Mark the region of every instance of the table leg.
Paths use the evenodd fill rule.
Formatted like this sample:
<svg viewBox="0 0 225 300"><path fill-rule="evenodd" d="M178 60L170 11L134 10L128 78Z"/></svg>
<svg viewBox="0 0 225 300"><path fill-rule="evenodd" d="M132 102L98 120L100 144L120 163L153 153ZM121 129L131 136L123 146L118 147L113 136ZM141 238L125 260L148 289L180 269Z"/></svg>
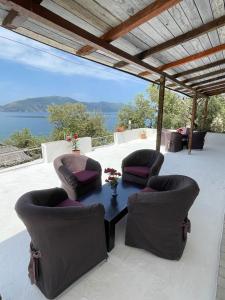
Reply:
<svg viewBox="0 0 225 300"><path fill-rule="evenodd" d="M114 248L115 242L115 224L113 224L107 221L105 221L105 229L106 237L107 251L109 252Z"/></svg>

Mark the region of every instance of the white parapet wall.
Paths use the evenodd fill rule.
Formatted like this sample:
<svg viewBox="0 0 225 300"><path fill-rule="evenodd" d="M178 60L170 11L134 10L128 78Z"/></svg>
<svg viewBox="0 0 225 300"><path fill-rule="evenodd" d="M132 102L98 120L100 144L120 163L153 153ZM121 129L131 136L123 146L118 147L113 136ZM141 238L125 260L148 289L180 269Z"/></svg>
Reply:
<svg viewBox="0 0 225 300"><path fill-rule="evenodd" d="M41 145L42 151L42 155L44 162L48 163L51 162L57 157L63 154L68 154L72 153L72 145L71 143L64 140L59 140L61 141L56 141L52 142L44 143ZM79 149L81 152L81 154L84 154L93 150L92 149L91 137L81 137L83 138L79 138Z"/></svg>
<svg viewBox="0 0 225 300"><path fill-rule="evenodd" d="M149 138L156 138L156 129L148 128L137 128L139 129L126 130L122 132L115 132L114 135L114 140L115 144L119 144L128 142L136 139L140 139L141 137L141 133L145 132L148 139Z"/></svg>

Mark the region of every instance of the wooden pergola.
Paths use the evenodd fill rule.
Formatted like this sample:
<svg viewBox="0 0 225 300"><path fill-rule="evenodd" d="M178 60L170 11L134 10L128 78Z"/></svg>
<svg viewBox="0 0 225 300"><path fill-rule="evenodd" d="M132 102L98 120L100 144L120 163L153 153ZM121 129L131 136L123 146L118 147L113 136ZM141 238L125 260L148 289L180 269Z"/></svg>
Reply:
<svg viewBox="0 0 225 300"><path fill-rule="evenodd" d="M204 127L207 116L208 100L210 96L225 93L225 9L223 0L131 0L31 0L0 0L0 25L15 32L61 50L68 52L139 77L159 85L159 100L156 150L160 149L165 88L173 90L193 98L191 129L189 141L189 153L191 150L193 126L196 114L198 98L205 99L205 106L202 127Z"/></svg>

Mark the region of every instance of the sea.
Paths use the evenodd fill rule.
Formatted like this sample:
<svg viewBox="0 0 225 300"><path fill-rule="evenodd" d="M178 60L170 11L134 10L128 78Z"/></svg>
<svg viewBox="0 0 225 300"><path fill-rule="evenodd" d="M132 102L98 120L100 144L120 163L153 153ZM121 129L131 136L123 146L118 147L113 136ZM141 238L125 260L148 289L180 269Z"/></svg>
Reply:
<svg viewBox="0 0 225 300"><path fill-rule="evenodd" d="M48 112L31 112L33 113L27 112L0 112L0 141L7 139L10 135L16 131L21 130L28 127L33 135L42 136L50 135L53 130L53 126L48 120ZM117 123L117 114L118 113L115 112L103 113L105 121L105 125L108 130L112 132L115 128Z"/></svg>

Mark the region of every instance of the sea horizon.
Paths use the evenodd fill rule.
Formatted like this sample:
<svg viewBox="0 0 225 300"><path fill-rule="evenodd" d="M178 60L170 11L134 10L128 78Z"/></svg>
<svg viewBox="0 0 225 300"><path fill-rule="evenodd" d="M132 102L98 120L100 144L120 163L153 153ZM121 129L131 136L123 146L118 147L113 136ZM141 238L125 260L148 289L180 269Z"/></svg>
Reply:
<svg viewBox="0 0 225 300"><path fill-rule="evenodd" d="M32 134L38 136L48 136L53 132L54 126L49 122L48 117L48 112L0 112L0 142L2 142L15 132L26 128L30 129ZM112 132L116 126L117 120L117 116L118 112L105 112L101 114L105 117L105 125L106 129Z"/></svg>

